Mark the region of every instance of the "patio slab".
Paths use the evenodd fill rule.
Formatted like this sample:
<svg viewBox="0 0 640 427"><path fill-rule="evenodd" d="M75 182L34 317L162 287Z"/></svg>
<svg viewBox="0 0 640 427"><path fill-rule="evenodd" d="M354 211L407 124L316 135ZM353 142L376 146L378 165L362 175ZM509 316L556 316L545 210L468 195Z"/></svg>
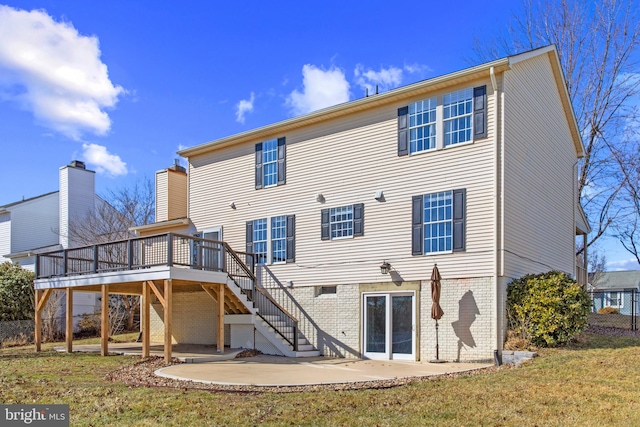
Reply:
<svg viewBox="0 0 640 427"><path fill-rule="evenodd" d="M225 348L223 352L218 353L216 345L178 344L172 345L172 356L185 363L196 363L225 360L234 359L243 349L233 349ZM131 355L142 356L142 344L137 342L132 343L109 343L108 348L110 354ZM73 351L76 352L100 353L101 349L100 344L91 344L89 345L73 345ZM164 348L163 344L153 342L150 346L150 355L164 357ZM57 351L62 352L66 351L65 347L60 346L53 348Z"/></svg>
<svg viewBox="0 0 640 427"><path fill-rule="evenodd" d="M156 375L163 377L211 384L228 385L273 386L292 386L334 384L357 382L389 380L412 377L424 377L463 372L494 366L492 364L472 363L442 363L434 364L426 362L388 361L318 357L312 358L291 358L261 355L253 357L192 364L174 365L156 370Z"/></svg>

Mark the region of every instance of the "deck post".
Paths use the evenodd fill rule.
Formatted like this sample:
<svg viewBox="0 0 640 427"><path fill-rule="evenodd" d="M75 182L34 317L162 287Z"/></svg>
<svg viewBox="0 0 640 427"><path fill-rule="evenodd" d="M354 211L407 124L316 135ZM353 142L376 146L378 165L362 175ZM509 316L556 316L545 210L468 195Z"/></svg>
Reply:
<svg viewBox="0 0 640 427"><path fill-rule="evenodd" d="M164 339L164 358L166 363L170 363L172 359L172 280L164 280L164 297L165 301L164 312L164 330L165 334Z"/></svg>
<svg viewBox="0 0 640 427"><path fill-rule="evenodd" d="M101 285L101 348L101 356L108 356L109 321L109 300L108 285Z"/></svg>
<svg viewBox="0 0 640 427"><path fill-rule="evenodd" d="M35 348L36 352L41 351L41 345L42 337L41 333L42 329L42 311L50 296L52 292L52 289L48 289L44 290L35 290L35 296L34 300L35 306L35 325L34 334Z"/></svg>
<svg viewBox="0 0 640 427"><path fill-rule="evenodd" d="M71 287L67 287L66 292L66 350L68 353L72 353L73 329L73 291Z"/></svg>
<svg viewBox="0 0 640 427"><path fill-rule="evenodd" d="M146 280L143 284L142 307L142 322L141 326L142 330L142 358L148 358L150 355L150 287Z"/></svg>
<svg viewBox="0 0 640 427"><path fill-rule="evenodd" d="M218 290L218 322L217 345L217 353L224 353L224 302L225 284L220 283Z"/></svg>
<svg viewBox="0 0 640 427"><path fill-rule="evenodd" d="M35 290L35 326L34 333L35 351L40 353L41 349L41 341L42 319L41 311L39 308L39 303L42 297L43 291L41 290Z"/></svg>

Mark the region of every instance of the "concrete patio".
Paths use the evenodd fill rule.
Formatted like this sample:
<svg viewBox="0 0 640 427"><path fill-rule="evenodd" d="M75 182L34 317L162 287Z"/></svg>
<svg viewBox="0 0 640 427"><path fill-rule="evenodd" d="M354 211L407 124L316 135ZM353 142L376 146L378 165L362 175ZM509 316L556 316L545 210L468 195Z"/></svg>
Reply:
<svg viewBox="0 0 640 427"><path fill-rule="evenodd" d="M178 344L172 346L172 352L174 357L185 363L165 367L157 370L155 374L162 377L210 384L268 386L290 386L313 385L389 380L413 377L425 377L470 371L493 366L487 363L435 363L408 361L333 358L323 357L297 358L263 355L249 357L235 358L244 349L232 349L226 348L219 354L215 345ZM135 343L109 343L109 353L140 356L142 352L142 344ZM94 345L73 345L74 352L85 352L100 353L100 344ZM151 348L151 355L160 357L164 355L162 344L152 343ZM65 351L65 347L56 347L56 351Z"/></svg>

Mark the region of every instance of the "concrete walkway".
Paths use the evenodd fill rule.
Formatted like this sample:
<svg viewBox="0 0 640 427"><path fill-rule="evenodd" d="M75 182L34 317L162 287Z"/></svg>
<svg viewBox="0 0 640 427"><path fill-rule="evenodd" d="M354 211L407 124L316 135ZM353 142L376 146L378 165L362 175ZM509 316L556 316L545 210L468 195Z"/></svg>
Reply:
<svg viewBox="0 0 640 427"><path fill-rule="evenodd" d="M285 386L313 385L388 380L410 377L422 377L474 370L494 366L490 364L470 363L442 363L434 364L425 362L390 361L327 358L323 357L307 358L292 358L261 355L253 357L202 363L173 365L156 371L156 375L169 378L212 384L230 385Z"/></svg>

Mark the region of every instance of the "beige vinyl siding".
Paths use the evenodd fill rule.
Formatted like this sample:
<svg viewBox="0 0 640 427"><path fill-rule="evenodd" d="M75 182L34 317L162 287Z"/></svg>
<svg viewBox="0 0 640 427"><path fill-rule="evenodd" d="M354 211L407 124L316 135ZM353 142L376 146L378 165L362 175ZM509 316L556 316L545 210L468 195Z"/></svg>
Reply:
<svg viewBox="0 0 640 427"><path fill-rule="evenodd" d="M164 170L156 173L156 203L155 218L156 222L166 221L168 218L168 170Z"/></svg>
<svg viewBox="0 0 640 427"><path fill-rule="evenodd" d="M575 227L574 218L574 165L577 159L567 120L561 104L548 58L543 55L513 65L512 70L504 73L504 195L504 275L515 278L530 273L542 272L554 269L572 273L575 265L574 250Z"/></svg>
<svg viewBox="0 0 640 427"><path fill-rule="evenodd" d="M379 108L273 137L286 137L287 151L286 165L287 171L286 184L259 190L254 189L254 169L255 141L190 158L189 184L190 192L190 218L199 230L223 225L223 238L236 250L245 250L245 221L280 215L296 214L296 263L271 267L281 281L291 280L297 285L375 282L382 278L378 266L386 259L393 267L392 278L407 280L425 279L436 261L441 272L449 278L487 277L493 275L495 194L494 121L490 118L495 104L489 80L451 88L428 96L440 95L467 87L487 84L489 115L488 138L468 144L411 156L397 157L397 108L419 99L409 99L404 103ZM431 256L411 256L411 202L412 196L466 187L467 193L466 252ZM350 239L323 241L319 238L321 209L349 205L364 202L364 236ZM376 191L384 191L385 202L379 202L374 199ZM316 193L324 194L325 203L315 202ZM236 210L229 208L230 202L235 202Z"/></svg>

